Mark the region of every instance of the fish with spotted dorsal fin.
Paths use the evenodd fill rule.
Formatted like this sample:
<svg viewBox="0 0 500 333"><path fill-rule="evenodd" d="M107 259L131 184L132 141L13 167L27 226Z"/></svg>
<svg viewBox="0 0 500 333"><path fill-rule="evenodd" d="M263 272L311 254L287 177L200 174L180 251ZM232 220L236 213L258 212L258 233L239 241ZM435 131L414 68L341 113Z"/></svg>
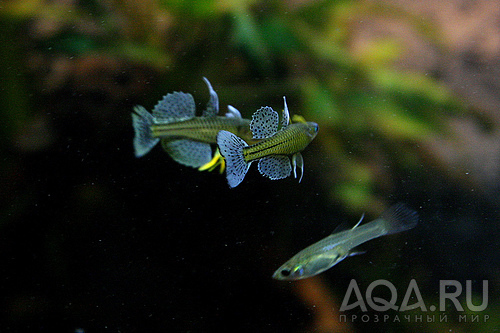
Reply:
<svg viewBox="0 0 500 333"><path fill-rule="evenodd" d="M258 161L258 169L261 174L273 180L282 179L290 176L293 164L294 177L297 178L297 166L301 171L300 181L303 175L303 159L300 153L316 137L319 127L315 122L302 122L290 124L290 119L285 97L281 129L279 129L279 114L268 106L261 108L255 112L250 123L253 138L262 140L249 146L243 139L228 131L222 130L217 136L217 144L222 155L226 160L226 174L229 187L234 188L242 182L252 162Z"/></svg>
<svg viewBox="0 0 500 333"><path fill-rule="evenodd" d="M195 103L191 93L175 92L165 95L163 99L158 102L151 114L143 106L136 106L132 115L133 127L135 131L134 145L135 157L143 157L160 141L165 151L178 163L188 166L198 168L208 164L212 158L212 145L216 144L217 133L221 130L225 130L235 134L253 143L253 139L249 128L250 120L242 118L238 110L232 106L228 106L228 111L224 117L217 115L219 111L219 103L218 96L207 79L203 78L208 87L210 97L202 116L195 116Z"/></svg>

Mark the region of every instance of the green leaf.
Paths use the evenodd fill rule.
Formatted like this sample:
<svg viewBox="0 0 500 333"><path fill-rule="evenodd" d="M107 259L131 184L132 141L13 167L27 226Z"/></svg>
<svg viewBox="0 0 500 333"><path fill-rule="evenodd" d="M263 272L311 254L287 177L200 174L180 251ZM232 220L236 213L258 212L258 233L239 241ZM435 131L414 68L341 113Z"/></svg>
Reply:
<svg viewBox="0 0 500 333"><path fill-rule="evenodd" d="M262 35L262 33L258 23L249 11L244 8L241 8L233 13L234 28L233 33L233 37L236 44L248 52L249 56L265 71L270 71L270 54L266 43Z"/></svg>
<svg viewBox="0 0 500 333"><path fill-rule="evenodd" d="M335 124L339 123L343 117L341 111L328 86L323 85L313 77L304 78L301 83L301 89L303 96L305 109L308 113L308 117L324 123Z"/></svg>
<svg viewBox="0 0 500 333"><path fill-rule="evenodd" d="M130 60L136 62L150 64L150 65L159 69L163 69L171 63L170 59L168 55L161 49L144 44L139 44L123 41L114 47L110 48L110 53L115 54L119 56Z"/></svg>

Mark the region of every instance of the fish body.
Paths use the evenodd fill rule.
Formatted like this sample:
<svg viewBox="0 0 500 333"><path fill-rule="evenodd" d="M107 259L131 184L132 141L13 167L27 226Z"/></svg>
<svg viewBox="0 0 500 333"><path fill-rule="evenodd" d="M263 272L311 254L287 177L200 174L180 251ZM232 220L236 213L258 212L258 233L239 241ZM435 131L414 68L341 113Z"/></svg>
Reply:
<svg viewBox="0 0 500 333"><path fill-rule="evenodd" d="M235 134L222 130L217 136L217 141L221 154L225 157L227 166L227 178L230 188L236 187L244 178L252 162L257 161L259 172L273 180L285 178L291 174L293 164L294 177L297 177L296 170L298 166L301 171L301 180L303 173L303 159L300 153L316 137L319 127L315 122L302 122L290 124L288 108L284 97L284 107L282 123L282 128L278 130L279 122L279 114L270 107L263 107L255 112L250 123L250 127L254 139L262 141L250 145ZM292 159L291 164L289 155Z"/></svg>
<svg viewBox="0 0 500 333"><path fill-rule="evenodd" d="M196 106L191 94L180 92L169 93L157 103L151 114L143 106L136 106L132 115L132 121L135 133L134 142L135 157L141 157L148 153L157 143L161 141L163 149L176 161L181 164L193 167L201 167L212 161L212 150L211 145L216 144L217 133L222 130L226 130L254 143L249 126L250 120L242 118L238 110L228 105L228 111L224 117L217 115L219 111L219 104L218 97L208 80L203 78L209 89L210 97L202 116L195 116Z"/></svg>
<svg viewBox="0 0 500 333"><path fill-rule="evenodd" d="M177 139L185 139L212 144L215 144L218 132L222 130L226 130L242 137L251 137L250 127L249 129L250 120L241 118L216 116L210 117L200 117L198 116L187 120L169 123L163 123L159 122L151 124L151 134L153 138L160 138L164 142L168 143L170 141Z"/></svg>
<svg viewBox="0 0 500 333"><path fill-rule="evenodd" d="M401 232L414 228L418 222L418 214L404 204L400 203L393 206L386 211L378 218L370 222L360 226L362 219L351 229L335 233L309 246L295 255L278 269L273 275L273 278L280 280L298 280L316 275L332 267L350 255L360 254L353 249L359 245L368 241L382 236Z"/></svg>
<svg viewBox="0 0 500 333"><path fill-rule="evenodd" d="M247 163L272 155L293 155L305 149L316 135L317 131L317 124L310 122L298 123L291 124L283 130L277 132L268 138L252 145L243 148L243 154L244 158Z"/></svg>

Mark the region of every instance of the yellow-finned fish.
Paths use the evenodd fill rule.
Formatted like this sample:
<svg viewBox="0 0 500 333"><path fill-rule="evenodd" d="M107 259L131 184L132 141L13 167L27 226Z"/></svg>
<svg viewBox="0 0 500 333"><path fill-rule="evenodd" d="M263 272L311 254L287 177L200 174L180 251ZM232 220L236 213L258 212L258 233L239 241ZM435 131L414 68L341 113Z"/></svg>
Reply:
<svg viewBox="0 0 500 333"><path fill-rule="evenodd" d="M300 153L316 137L319 127L315 122L302 122L290 124L288 108L284 97L284 107L282 123L282 128L278 131L279 121L279 114L270 107L263 107L253 114L250 126L254 139L261 139L256 144L249 145L235 134L222 130L217 136L217 141L221 154L226 159L227 169L227 181L232 189L242 182L252 162L258 160L258 169L261 174L275 180L288 177L291 173L292 168L289 157L291 155L295 179L297 176L295 168L299 167L301 171L301 181L303 174L303 159Z"/></svg>
<svg viewBox="0 0 500 333"><path fill-rule="evenodd" d="M143 106L136 106L132 115L133 126L135 131L134 148L136 157L141 157L147 154L160 140L165 151L177 162L184 165L197 168L207 165L211 162L212 156L211 144L216 144L217 133L223 129L237 135L250 142L254 142L250 130L250 120L242 118L238 110L232 106L228 106L228 111L224 117L218 116L219 106L218 96L207 79L203 78L209 89L210 97L208 104L201 117L195 115L195 103L191 94L180 92L169 93L157 103L151 114ZM214 158L221 157L216 153Z"/></svg>
<svg viewBox="0 0 500 333"><path fill-rule="evenodd" d="M398 203L393 206L386 211L377 219L363 225L359 226L363 218L351 229L335 233L311 245L298 253L279 268L273 275L273 279L284 280L296 280L310 277L318 274L334 266L348 256L358 254L353 248L372 239L386 235L393 234L408 230L414 228L418 222L418 214L404 204Z"/></svg>

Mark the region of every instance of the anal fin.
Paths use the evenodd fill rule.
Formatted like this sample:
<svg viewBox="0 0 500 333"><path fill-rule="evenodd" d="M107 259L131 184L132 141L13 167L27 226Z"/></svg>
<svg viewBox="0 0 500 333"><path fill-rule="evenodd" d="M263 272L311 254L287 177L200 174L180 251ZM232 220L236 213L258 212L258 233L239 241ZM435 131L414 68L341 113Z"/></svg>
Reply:
<svg viewBox="0 0 500 333"><path fill-rule="evenodd" d="M162 140L162 145L165 151L177 162L184 165L191 167L197 168L210 162L212 158L212 151L210 144L184 139L179 140L175 140L171 141L167 140Z"/></svg>
<svg viewBox="0 0 500 333"><path fill-rule="evenodd" d="M290 161L288 157L283 155L274 155L266 157L260 159L258 165L258 169L261 174L273 180L281 179L286 178L291 175L291 166Z"/></svg>

